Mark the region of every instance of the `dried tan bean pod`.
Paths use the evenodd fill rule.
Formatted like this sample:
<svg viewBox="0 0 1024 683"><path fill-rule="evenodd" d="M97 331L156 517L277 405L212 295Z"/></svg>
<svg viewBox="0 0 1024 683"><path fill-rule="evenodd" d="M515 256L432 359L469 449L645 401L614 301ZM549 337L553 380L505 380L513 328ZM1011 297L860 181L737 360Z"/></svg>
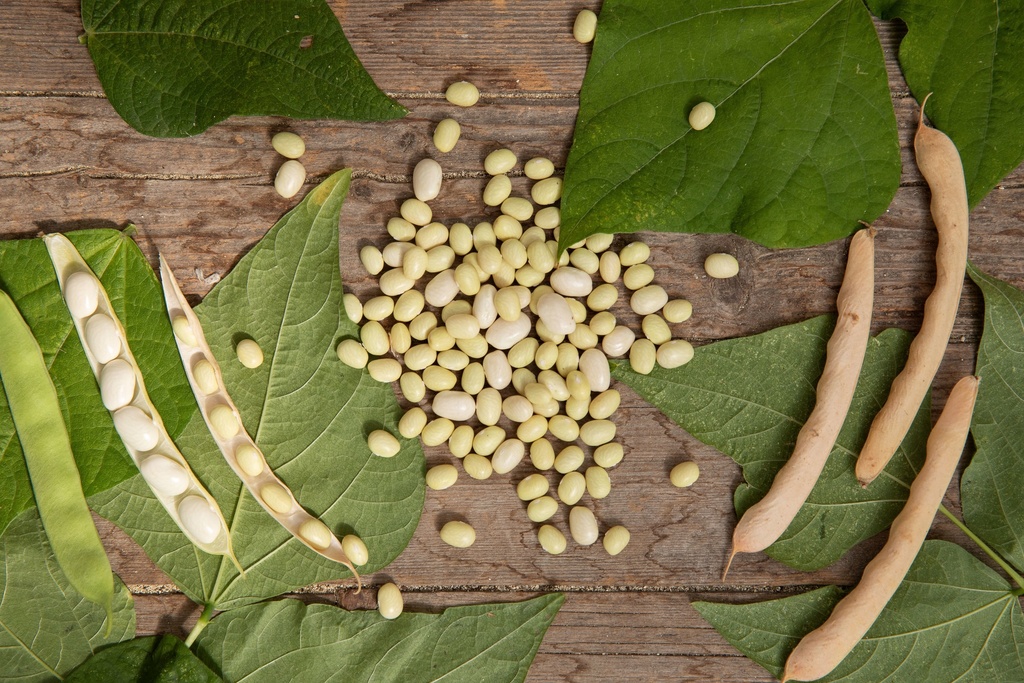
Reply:
<svg viewBox="0 0 1024 683"><path fill-rule="evenodd" d="M293 536L313 551L348 568L361 588L361 579L353 564L343 551L341 541L318 519L306 511L296 500L289 487L271 470L258 446L241 425L240 415L225 386L220 368L206 340L200 322L185 298L169 266L161 255L160 260L161 279L168 313L172 321L182 315L188 320L196 344L190 344L179 336L175 338L184 367L202 414L214 439L229 465L263 509ZM214 368L218 388L216 392L207 395L199 386L191 369L201 360L207 360ZM211 415L214 410L228 406L240 426L236 433L228 437L211 424Z"/></svg>
<svg viewBox="0 0 1024 683"><path fill-rule="evenodd" d="M122 370L125 362L131 369L135 385L130 401L109 412L117 427L125 430L125 425L138 420L146 427L146 449L139 449L139 438L127 438L119 431L128 453L142 473L154 494L175 523L195 546L211 554L228 556L239 570L243 571L233 553L229 531L217 502L197 478L167 432L161 417L149 397L140 370L128 345L126 333L115 313L108 296L99 280L74 246L63 234L53 234L43 237L63 295L68 296L66 289L69 278L76 273L85 273L95 279L99 292L96 310L88 316L71 316L98 384L105 366L115 366ZM116 356L101 363L87 341L86 329L88 320L97 315L105 315L112 321L121 345ZM188 510L197 510L205 515L205 519L194 520L191 527L183 521L179 509L182 505ZM205 526L197 525L197 521L208 522ZM209 509L202 507L203 500Z"/></svg>

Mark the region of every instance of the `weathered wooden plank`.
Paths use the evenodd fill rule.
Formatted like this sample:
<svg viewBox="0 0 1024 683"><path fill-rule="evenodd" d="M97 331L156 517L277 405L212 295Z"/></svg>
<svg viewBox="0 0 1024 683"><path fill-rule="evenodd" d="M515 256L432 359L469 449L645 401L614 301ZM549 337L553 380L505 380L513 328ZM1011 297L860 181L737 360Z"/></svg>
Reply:
<svg viewBox="0 0 1024 683"><path fill-rule="evenodd" d="M330 0L359 58L378 84L387 91L438 97L449 83L465 78L476 82L484 92L484 101L530 92L571 93L578 92L591 49L572 40L571 29L576 13L582 8L600 9L598 0L569 3L554 3L538 0L444 3L391 0ZM4 14L0 14L0 34L7 38L0 46L0 89L6 92L102 94L87 49L77 41L83 30L77 0L51 0L41 3L24 0L6 0ZM891 81L900 83L898 65L892 55L905 30L896 22L876 22L887 61Z"/></svg>

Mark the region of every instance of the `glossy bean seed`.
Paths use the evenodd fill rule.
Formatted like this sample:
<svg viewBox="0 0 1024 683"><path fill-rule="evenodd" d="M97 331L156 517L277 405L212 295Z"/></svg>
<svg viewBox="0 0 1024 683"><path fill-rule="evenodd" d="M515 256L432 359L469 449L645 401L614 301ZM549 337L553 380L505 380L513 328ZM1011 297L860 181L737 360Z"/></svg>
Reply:
<svg viewBox="0 0 1024 683"><path fill-rule="evenodd" d="M85 326L85 342L98 363L104 364L116 358L121 352L122 345L119 333L116 325L111 317L103 313L96 313L87 319Z"/></svg>
<svg viewBox="0 0 1024 683"><path fill-rule="evenodd" d="M630 540L630 533L626 527L620 525L616 525L608 529L605 533L602 541L604 548L609 555L615 556L621 553L627 546Z"/></svg>
<svg viewBox="0 0 1024 683"><path fill-rule="evenodd" d="M342 549L344 553L354 565L359 566L365 565L369 559L368 550L364 542L359 536L352 534L348 534L343 537L341 541Z"/></svg>
<svg viewBox="0 0 1024 683"><path fill-rule="evenodd" d="M599 269L599 273L604 283L609 284L616 282L619 279L621 271L621 264L619 255L611 251L605 251L600 255Z"/></svg>
<svg viewBox="0 0 1024 683"><path fill-rule="evenodd" d="M584 9L577 14L573 27L573 36L576 41L582 44L590 43L595 37L598 21L597 15L592 10Z"/></svg>
<svg viewBox="0 0 1024 683"><path fill-rule="evenodd" d="M114 412L113 417L114 426L122 440L131 447L139 451L148 451L154 448L159 440L159 431L151 417L138 407L132 405L128 405Z"/></svg>
<svg viewBox="0 0 1024 683"><path fill-rule="evenodd" d="M566 474L570 472L578 470L584 462L585 458L585 453L579 446L573 445L568 445L560 451L553 461L554 469L561 474Z"/></svg>
<svg viewBox="0 0 1024 683"><path fill-rule="evenodd" d="M457 376L451 371L436 365L433 365L423 370L423 377L424 383L428 389L437 392L453 389L457 382Z"/></svg>
<svg viewBox="0 0 1024 683"><path fill-rule="evenodd" d="M251 444L243 443L234 452L235 461L245 474L251 477L255 477L261 474L266 468L266 464L261 453L254 447Z"/></svg>
<svg viewBox="0 0 1024 683"><path fill-rule="evenodd" d="M425 226L431 222L432 216L432 209L424 202L415 198L409 198L404 201L400 207L400 214L402 218L416 226Z"/></svg>
<svg viewBox="0 0 1024 683"><path fill-rule="evenodd" d="M586 481L584 475L576 471L571 471L564 475L559 483L557 491L559 499L564 503L568 505L575 505L582 497L586 490Z"/></svg>
<svg viewBox="0 0 1024 683"><path fill-rule="evenodd" d="M413 372L405 372L400 375L399 381L402 393L408 401L415 403L419 402L424 398L426 389L425 384L420 376Z"/></svg>
<svg viewBox="0 0 1024 683"><path fill-rule="evenodd" d="M523 442L518 439L508 439L498 446L491 459L491 463L494 471L499 474L504 474L513 470L523 459L525 455L525 446Z"/></svg>
<svg viewBox="0 0 1024 683"><path fill-rule="evenodd" d="M500 319L495 321L487 330L485 337L487 342L493 347L500 350L507 350L526 337L531 330L532 324L527 316L521 316L517 321L511 321Z"/></svg>
<svg viewBox="0 0 1024 683"><path fill-rule="evenodd" d="M444 418L436 418L427 423L422 430L420 436L424 444L428 446L437 446L445 442L452 434L455 427L451 420Z"/></svg>
<svg viewBox="0 0 1024 683"><path fill-rule="evenodd" d="M581 506L575 506L570 510L569 517L569 526L572 537L579 545L591 545L597 540L599 533L597 521L592 511L588 508Z"/></svg>
<svg viewBox="0 0 1024 683"><path fill-rule="evenodd" d="M554 449L550 442L545 439L540 439L533 442L530 446L530 459L533 466L537 469L543 471L549 470L553 467L555 456Z"/></svg>
<svg viewBox="0 0 1024 683"><path fill-rule="evenodd" d="M633 371L645 375L650 373L653 369L656 362L656 348L653 343L646 339L638 339L631 345L629 357L630 365Z"/></svg>
<svg viewBox="0 0 1024 683"><path fill-rule="evenodd" d="M399 422L398 427L399 432L404 438L411 439L419 436L426 424L428 419L425 411L416 405L405 412Z"/></svg>
<svg viewBox="0 0 1024 683"><path fill-rule="evenodd" d="M291 496L285 488L276 482L270 482L261 486L259 490L259 499L272 510L280 514L285 514L291 511L293 507L293 501Z"/></svg>
<svg viewBox="0 0 1024 683"><path fill-rule="evenodd" d="M550 285L555 291L564 296L587 296L593 291L593 283L589 274L570 266L558 268L550 274Z"/></svg>
<svg viewBox="0 0 1024 683"><path fill-rule="evenodd" d="M397 360L389 358L382 358L373 360L367 363L367 369L371 377L378 382L389 383L398 380L402 374L402 366Z"/></svg>
<svg viewBox="0 0 1024 683"><path fill-rule="evenodd" d="M264 358L263 351L256 341L247 338L240 341L236 346L236 355L240 363L247 368L254 369L262 365Z"/></svg>
<svg viewBox="0 0 1024 683"><path fill-rule="evenodd" d="M291 198L300 190L306 179L306 171L303 165L296 160L292 159L282 164L275 177L274 187L276 192L283 198Z"/></svg>
<svg viewBox="0 0 1024 683"><path fill-rule="evenodd" d="M433 133L433 144L438 151L444 153L450 152L456 145L461 135L461 126L455 119L447 118L439 122Z"/></svg>
<svg viewBox="0 0 1024 683"><path fill-rule="evenodd" d="M438 352L437 357L437 364L444 368L454 372L462 370L470 364L469 356L464 351L453 349ZM476 392L467 392L471 394Z"/></svg>
<svg viewBox="0 0 1024 683"><path fill-rule="evenodd" d="M206 500L198 495L187 495L177 503L177 514L186 530L200 543L210 543L221 533L221 522L217 514Z"/></svg>
<svg viewBox="0 0 1024 683"><path fill-rule="evenodd" d="M589 412L591 417L595 419L605 419L611 416L619 407L621 398L617 389L607 389L594 398L590 404Z"/></svg>
<svg viewBox="0 0 1024 683"><path fill-rule="evenodd" d="M709 102L703 101L694 106L689 113L688 118L689 125L695 130L699 131L705 129L711 124L715 117L716 111L715 106Z"/></svg>
<svg viewBox="0 0 1024 683"><path fill-rule="evenodd" d="M580 356L579 369L588 379L592 392L603 392L609 388L611 379L610 374L610 367L607 358L603 352L595 348L586 349Z"/></svg>
<svg viewBox="0 0 1024 683"><path fill-rule="evenodd" d="M402 613L404 609L404 601L400 589L393 583L388 582L381 586L378 590L377 597L379 614L385 619L390 620L398 618Z"/></svg>
<svg viewBox="0 0 1024 683"><path fill-rule="evenodd" d="M549 484L546 478L540 474L534 473L524 478L517 486L517 496L524 501L532 501L547 494L549 488Z"/></svg>
<svg viewBox="0 0 1024 683"><path fill-rule="evenodd" d="M353 293L345 293L343 296L343 305L347 318L354 323L359 324L362 319L362 305L358 298Z"/></svg>
<svg viewBox="0 0 1024 683"><path fill-rule="evenodd" d="M606 470L600 466L590 466L585 472L586 488L589 495L594 499L601 499L606 497L610 494L611 485L610 478Z"/></svg>
<svg viewBox="0 0 1024 683"><path fill-rule="evenodd" d="M666 320L660 316L652 314L648 315L643 318L641 327L645 337L657 345L661 345L671 340L672 336Z"/></svg>
<svg viewBox="0 0 1024 683"><path fill-rule="evenodd" d="M717 279L726 279L731 278L737 275L739 271L739 265L737 260L733 255L725 253L713 253L708 256L704 263L704 269L708 276Z"/></svg>
<svg viewBox="0 0 1024 683"><path fill-rule="evenodd" d="M484 188L482 197L483 201L486 206L500 206L511 194L512 186L511 181L507 175L500 174L492 177L486 184Z"/></svg>
<svg viewBox="0 0 1024 683"><path fill-rule="evenodd" d="M568 372L566 376L566 385L571 397L585 399L589 399L591 392L591 385L588 377L582 371L574 369Z"/></svg>
<svg viewBox="0 0 1024 683"><path fill-rule="evenodd" d="M394 268L381 275L378 281L378 285L382 293L389 296L398 296L413 288L415 281L405 275L404 271L400 268Z"/></svg>
<svg viewBox="0 0 1024 683"><path fill-rule="evenodd" d="M654 278L654 272L653 268L645 263L629 266L622 276L623 283L626 288L630 290L637 290L650 284Z"/></svg>
<svg viewBox="0 0 1024 683"><path fill-rule="evenodd" d="M454 390L439 391L433 399L431 407L432 411L435 415L457 421L465 421L471 418L476 412L476 402L470 394Z"/></svg>
<svg viewBox="0 0 1024 683"><path fill-rule="evenodd" d="M389 219L386 228L388 233L394 240L402 242L408 242L414 239L416 232L416 228L414 225L403 218L397 216Z"/></svg>
<svg viewBox="0 0 1024 683"><path fill-rule="evenodd" d="M696 462L690 461L685 461L674 466L670 473L670 480L673 486L680 488L685 488L690 486L695 483L699 476L699 467Z"/></svg>
<svg viewBox="0 0 1024 683"><path fill-rule="evenodd" d="M524 174L529 178L535 180L542 180L551 176L554 172L555 168L553 163L548 159L544 157L533 157L524 164Z"/></svg>
<svg viewBox="0 0 1024 683"><path fill-rule="evenodd" d="M541 415L534 415L519 425L516 433L518 438L525 443L531 443L543 437L547 432L547 419Z"/></svg>
<svg viewBox="0 0 1024 683"><path fill-rule="evenodd" d="M535 183L531 189L531 197L536 204L543 206L552 205L562 197L562 179L557 177L549 177Z"/></svg>
<svg viewBox="0 0 1024 683"><path fill-rule="evenodd" d="M662 312L666 320L671 323L679 323L688 320L692 314L692 305L688 300L682 299L675 299L669 301L664 307Z"/></svg>
<svg viewBox="0 0 1024 683"><path fill-rule="evenodd" d="M388 334L379 321L369 321L360 328L360 339L365 350L370 354L378 356L385 355L390 349L390 342Z"/></svg>
<svg viewBox="0 0 1024 683"><path fill-rule="evenodd" d="M479 99L480 94L478 88L470 82L464 81L453 82L446 90L445 95L446 100L452 104L461 107L470 107L476 104Z"/></svg>
<svg viewBox="0 0 1024 683"><path fill-rule="evenodd" d="M305 153L305 144L302 138L293 132L283 131L274 135L271 140L272 147L281 155L290 159L298 159Z"/></svg>
<svg viewBox="0 0 1024 683"><path fill-rule="evenodd" d="M186 491L191 483L188 472L176 461L166 456L159 454L154 454L145 458L140 464L139 469L148 484L153 488L169 496L177 496Z"/></svg>
<svg viewBox="0 0 1024 683"><path fill-rule="evenodd" d="M599 446L612 441L615 437L616 427L614 423L608 420L591 420L580 427L580 438L587 446Z"/></svg>
<svg viewBox="0 0 1024 683"><path fill-rule="evenodd" d="M445 523L440 532L441 539L447 544L457 548L466 548L472 546L476 539L476 534L474 528L466 522L456 520Z"/></svg>
<svg viewBox="0 0 1024 683"><path fill-rule="evenodd" d="M488 458L476 453L469 453L462 460L464 470L472 478L478 480L485 480L489 478L493 472L493 468L491 462Z"/></svg>
<svg viewBox="0 0 1024 683"><path fill-rule="evenodd" d="M687 363L693 358L694 350L691 344L685 340L672 340L660 345L657 350L656 355L657 364L667 369L678 367Z"/></svg>
<svg viewBox="0 0 1024 683"><path fill-rule="evenodd" d="M456 467L450 464L443 464L432 467L426 472L426 485L433 490L443 490L448 488L456 483L458 476L458 471Z"/></svg>
<svg viewBox="0 0 1024 683"><path fill-rule="evenodd" d="M72 315L78 318L86 318L94 313L97 309L99 304L100 288L95 276L88 272L82 271L72 272L67 278L64 287L64 299L67 306ZM186 327L189 322L185 321Z"/></svg>
<svg viewBox="0 0 1024 683"><path fill-rule="evenodd" d="M403 359L407 368L413 371L420 371L430 366L435 362L437 355L436 351L426 344L419 344L408 349L404 355Z"/></svg>
<svg viewBox="0 0 1024 683"><path fill-rule="evenodd" d="M529 502L527 509L527 515L530 520L536 523L540 523L549 519L557 512L558 506L558 502L551 496L545 495Z"/></svg>
<svg viewBox="0 0 1024 683"><path fill-rule="evenodd" d="M579 435L579 426L577 421L565 415L554 415L549 419L548 428L552 435L564 442L573 442Z"/></svg>
<svg viewBox="0 0 1024 683"><path fill-rule="evenodd" d="M579 351L576 347L568 343L563 343L558 345L558 354L556 360L555 368L559 374L568 378L568 374L572 371L578 369L578 365L580 356ZM572 393L572 388L570 385L570 393Z"/></svg>
<svg viewBox="0 0 1024 683"><path fill-rule="evenodd" d="M451 453L458 458L463 458L472 451L475 433L470 425L464 424L455 428L448 440L448 446Z"/></svg>
<svg viewBox="0 0 1024 683"><path fill-rule="evenodd" d="M189 321L184 315L176 315L172 321L172 328L176 337L188 346L197 346L197 339Z"/></svg>
<svg viewBox="0 0 1024 683"><path fill-rule="evenodd" d="M499 445L505 441L507 436L503 428L496 426L488 426L477 433L473 440L473 450L478 454L482 456L487 456L493 454Z"/></svg>
<svg viewBox="0 0 1024 683"><path fill-rule="evenodd" d="M545 230L552 230L558 227L560 223L560 208L551 206L539 210L534 217L534 224Z"/></svg>
<svg viewBox="0 0 1024 683"><path fill-rule="evenodd" d="M382 252L375 245L365 245L360 249L359 256L360 261L367 273L371 275L378 275L383 269L385 264Z"/></svg>
<svg viewBox="0 0 1024 683"><path fill-rule="evenodd" d="M657 285L648 285L634 291L630 299L630 306L633 311L639 315L647 315L655 313L662 309L669 299L663 288Z"/></svg>
<svg viewBox="0 0 1024 683"><path fill-rule="evenodd" d="M545 524L538 531L538 541L543 550L553 555L558 555L565 551L567 544L564 534L554 526Z"/></svg>
<svg viewBox="0 0 1024 683"><path fill-rule="evenodd" d="M123 359L116 359L103 366L100 373L99 382L103 404L111 412L128 405L134 397L136 392L136 377L132 365ZM216 387L216 380L214 376L214 384Z"/></svg>
<svg viewBox="0 0 1024 683"><path fill-rule="evenodd" d="M417 199L425 202L436 198L440 191L442 180L442 168L434 159L424 158L417 163L413 172L412 182L414 194Z"/></svg>
<svg viewBox="0 0 1024 683"><path fill-rule="evenodd" d="M578 421L584 419L587 415L590 402L588 397L570 397L565 404L565 411L566 415Z"/></svg>
<svg viewBox="0 0 1024 683"><path fill-rule="evenodd" d="M593 454L593 459L595 464L606 469L614 467L622 461L624 454L624 450L621 444L610 442L602 445L596 448Z"/></svg>
<svg viewBox="0 0 1024 683"><path fill-rule="evenodd" d="M311 545L321 550L327 549L332 544L332 534L328 527L318 519L314 518L309 518L302 522L298 529L298 535Z"/></svg>

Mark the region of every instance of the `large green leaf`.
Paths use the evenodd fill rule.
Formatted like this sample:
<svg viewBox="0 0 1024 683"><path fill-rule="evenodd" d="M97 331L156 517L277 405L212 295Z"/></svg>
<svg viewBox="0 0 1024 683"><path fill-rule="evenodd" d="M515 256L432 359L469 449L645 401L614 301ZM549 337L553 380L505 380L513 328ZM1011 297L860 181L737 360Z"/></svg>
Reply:
<svg viewBox="0 0 1024 683"><path fill-rule="evenodd" d="M877 683L881 681L926 681L930 683L1024 681L1024 668L1019 652L1024 646L1024 621L1018 599L1005 580L957 545L940 541L927 541L897 592L865 637L830 675L820 680L854 683ZM801 637L822 623L841 596L839 588L827 587L798 596L748 605L694 603L694 607L732 644L775 676L780 676L786 658Z"/></svg>
<svg viewBox="0 0 1024 683"><path fill-rule="evenodd" d="M194 655L184 643L173 636L167 635L134 639L104 649L87 660L65 679L69 683L88 683L124 681L135 681L149 683L222 683L222 679L214 673Z"/></svg>
<svg viewBox="0 0 1024 683"><path fill-rule="evenodd" d="M350 171L333 174L279 222L195 308L246 426L279 476L292 488L298 501L340 535L353 532L365 539L370 551L369 573L387 564L404 549L417 525L424 498L424 460L418 439L404 440L401 452L391 459L371 455L365 439L371 430L382 427L396 433L401 412L391 386L373 381L366 370L353 370L339 361L334 350L338 338L358 336L358 328L342 313L338 242L339 215L349 185ZM227 559L197 552L177 530L138 476L97 498L99 512L126 530L192 599L227 610L315 582L347 577L345 568L314 553L279 526L248 494L213 443L198 410L177 443L193 468L219 502L231 529L235 553L246 571L244 579ZM265 351L265 363L253 371L237 362L233 346L242 334L253 337Z"/></svg>
<svg viewBox="0 0 1024 683"><path fill-rule="evenodd" d="M984 294L985 306L984 328L978 352L976 373L981 379L971 430L977 451L963 475L961 485L963 513L969 527L1019 570L1024 568L1024 481L1024 324L1024 293L1010 285L984 273L969 264L968 273Z"/></svg>
<svg viewBox="0 0 1024 683"><path fill-rule="evenodd" d="M672 370L657 368L649 375L634 374L627 363L617 363L612 374L632 388L696 438L723 451L742 466L746 484L739 486L734 497L738 515L766 494L777 472L790 456L799 431L814 405L816 384L824 364L826 346L835 319L823 316L751 337L714 343L697 349L690 363ZM922 407L907 438L880 478L868 489L860 488L852 469L873 417L885 400L892 381L902 367L911 338L902 330L887 330L870 340L852 406L836 445L814 489L788 530L766 553L793 567L811 570L831 564L854 545L886 528L903 506L911 482L924 457L924 445L930 425L927 400Z"/></svg>
<svg viewBox="0 0 1024 683"><path fill-rule="evenodd" d="M563 247L593 233L647 230L689 232L734 232L771 247L790 247L817 244L845 236L886 210L898 186L900 168L897 130L880 46L870 16L861 0L798 0L782 3L765 0L693 0L657 3L644 0L608 0L603 6L590 64L583 84L575 135L566 170L560 243ZM689 128L688 111L702 100L717 105L716 119L700 132Z"/></svg>
<svg viewBox="0 0 1024 683"><path fill-rule="evenodd" d="M144 134L163 137L193 136L233 114L371 120L402 118L407 111L380 91L363 68L344 35L335 15L324 0L262 0L254 3L231 0L81 0L86 42L108 99L124 120Z"/></svg>
<svg viewBox="0 0 1024 683"><path fill-rule="evenodd" d="M12 521L0 539L0 584L3 588L0 600L0 680L24 683L57 681L101 648L133 637L135 632L135 615L132 598L124 584L115 579L112 628L107 636L105 609L88 601L74 590L60 569L35 510L27 510Z"/></svg>
<svg viewBox="0 0 1024 683"><path fill-rule="evenodd" d="M401 681L405 683L436 681L475 683L509 683L523 681L545 632L563 602L562 594L550 594L519 603L505 603L449 608L439 614L405 613L391 622L374 611L347 611L331 606L284 600L250 606L216 617L196 640L201 656L227 680L274 683L286 680L368 682Z"/></svg>
<svg viewBox="0 0 1024 683"><path fill-rule="evenodd" d="M886 19L897 17L907 23L908 31L900 46L899 59L904 75L915 97L920 101L931 92L927 113L934 125L947 133L956 144L962 159L970 204L974 206L1005 176L1024 160L1024 39L1024 5L1018 0L954 0L943 2L928 0L866 0L873 12Z"/></svg>
<svg viewBox="0 0 1024 683"><path fill-rule="evenodd" d="M98 388L56 281L55 274L42 239L0 241L0 287L10 294L38 341L56 387L86 496L103 491L139 472L127 454L100 397ZM145 376L148 392L156 404L172 437L180 433L196 408L176 351L167 341L170 331L159 283L135 243L123 232L112 230L92 230L69 233L69 237L101 279L124 326L136 358ZM4 395L0 390L0 501L0 531L21 511L34 504L21 448Z"/></svg>

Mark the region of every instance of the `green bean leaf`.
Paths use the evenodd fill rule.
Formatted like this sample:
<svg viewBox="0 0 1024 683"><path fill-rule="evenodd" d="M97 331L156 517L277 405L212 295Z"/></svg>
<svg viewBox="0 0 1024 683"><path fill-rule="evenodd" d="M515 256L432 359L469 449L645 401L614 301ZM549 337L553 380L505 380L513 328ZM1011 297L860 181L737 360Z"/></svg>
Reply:
<svg viewBox="0 0 1024 683"><path fill-rule="evenodd" d="M116 576L111 629L108 635L105 609L86 600L72 587L59 567L35 510L26 510L10 523L0 539L0 584L3 588L0 604L0 679L22 683L49 682L59 679L103 647L132 638L135 633L135 613L131 594Z"/></svg>
<svg viewBox="0 0 1024 683"><path fill-rule="evenodd" d="M1018 0L973 0L969 2L933 2L929 0L866 0L872 12L885 19L900 18L907 24L908 31L900 45L899 61L910 89L919 102L931 92L926 112L933 124L950 136L960 152L971 206L977 205L993 187L1024 160L1024 88L1020 76L1024 69L1024 6Z"/></svg>
<svg viewBox="0 0 1024 683"><path fill-rule="evenodd" d="M104 491L138 473L115 431L60 292L53 268L41 239L0 241L0 286L11 295L40 345L56 388L86 497ZM171 332L159 284L139 248L126 233L114 230L85 230L67 234L102 281L127 332L132 349L145 377L148 391L173 438L179 434L196 409L177 351L167 341ZM0 390L0 501L0 531L20 512L34 504L21 449L4 393Z"/></svg>
<svg viewBox="0 0 1024 683"><path fill-rule="evenodd" d="M597 232L659 231L701 233L733 232L771 247L793 247L817 244L846 236L887 209L899 183L900 163L896 124L881 48L870 16L861 0L802 0L780 3L757 0L716 0L712 2L650 2L646 0L607 0L603 5L593 51L580 96L580 109L565 174L560 245L564 247ZM705 130L693 130L688 123L688 112L703 100L717 106L716 118Z"/></svg>
<svg viewBox="0 0 1024 683"><path fill-rule="evenodd" d="M1024 500L1020 494L1024 483L1024 397L1024 370L1019 359L1024 346L1024 292L977 269L970 263L967 272L983 293L985 305L983 332L977 356L976 373L981 379L972 425L972 434L977 452L964 472L961 483L963 514L969 527L1019 570L1024 570Z"/></svg>
<svg viewBox="0 0 1024 683"><path fill-rule="evenodd" d="M357 58L330 6L323 0L263 0L255 3L221 0L81 0L84 37L106 95L119 115L140 133L160 137L183 137L197 134L233 114L368 120L385 120L403 117L407 110L389 98L375 84Z"/></svg>
<svg viewBox="0 0 1024 683"><path fill-rule="evenodd" d="M358 337L358 328L342 312L338 241L339 216L351 176L347 169L328 178L277 224L195 308L246 427L265 454L271 467L292 489L299 503L341 535L355 532L367 543L371 561L360 569L369 573L389 563L405 548L423 511L425 463L418 439L403 440L400 453L391 459L371 455L366 440L370 430L384 428L396 433L401 411L391 386L373 381L367 371L351 369L339 361L334 348L341 337ZM198 411L177 442L191 466L220 504L231 530L235 553L246 572L244 579L226 559L197 553L173 525L139 477L96 498L99 512L130 533L191 599L227 610L313 583L350 576L345 568L312 552L269 517L244 488L215 445ZM263 365L253 371L240 365L233 347L243 334L257 340L266 355Z"/></svg>
<svg viewBox="0 0 1024 683"><path fill-rule="evenodd" d="M65 679L66 683L94 683L98 681L144 681L148 683L218 683L224 681L212 671L180 640L174 636L166 635L134 639L106 648L88 659Z"/></svg>
<svg viewBox="0 0 1024 683"><path fill-rule="evenodd" d="M830 675L819 680L852 683L876 683L880 681L925 681L930 683L1022 681L1024 674L1020 652L1024 651L1024 619L1018 599L1005 579L957 545L941 541L926 541L902 584L865 637ZM696 602L693 606L734 646L773 675L780 676L786 659L801 637L823 623L843 594L838 588L831 586L793 597L743 605Z"/></svg>
<svg viewBox="0 0 1024 683"><path fill-rule="evenodd" d="M834 324L834 317L823 316L742 339L722 341L697 348L690 363L672 370L657 368L649 375L636 374L625 361L616 364L612 373L696 438L724 452L742 466L745 483L737 488L734 502L739 516L768 491L776 473L789 458L799 431L814 405L816 384L824 365L826 345ZM892 381L903 366L911 335L891 328L870 339L861 374L849 414L819 480L787 531L766 552L774 558L798 569L813 570L832 564L854 545L888 527L903 506L911 483L924 457L924 446L930 426L928 400L924 402L906 439L881 476L869 489L862 489L854 475L853 466L872 419L885 400Z"/></svg>
<svg viewBox="0 0 1024 683"><path fill-rule="evenodd" d="M391 622L374 611L346 611L332 606L284 600L250 606L216 617L196 640L200 656L228 680L273 683L285 680L324 681L399 681L413 683L433 681L507 683L523 681L544 634L564 600L562 594L550 594L522 602L451 607L438 614L406 612Z"/></svg>

